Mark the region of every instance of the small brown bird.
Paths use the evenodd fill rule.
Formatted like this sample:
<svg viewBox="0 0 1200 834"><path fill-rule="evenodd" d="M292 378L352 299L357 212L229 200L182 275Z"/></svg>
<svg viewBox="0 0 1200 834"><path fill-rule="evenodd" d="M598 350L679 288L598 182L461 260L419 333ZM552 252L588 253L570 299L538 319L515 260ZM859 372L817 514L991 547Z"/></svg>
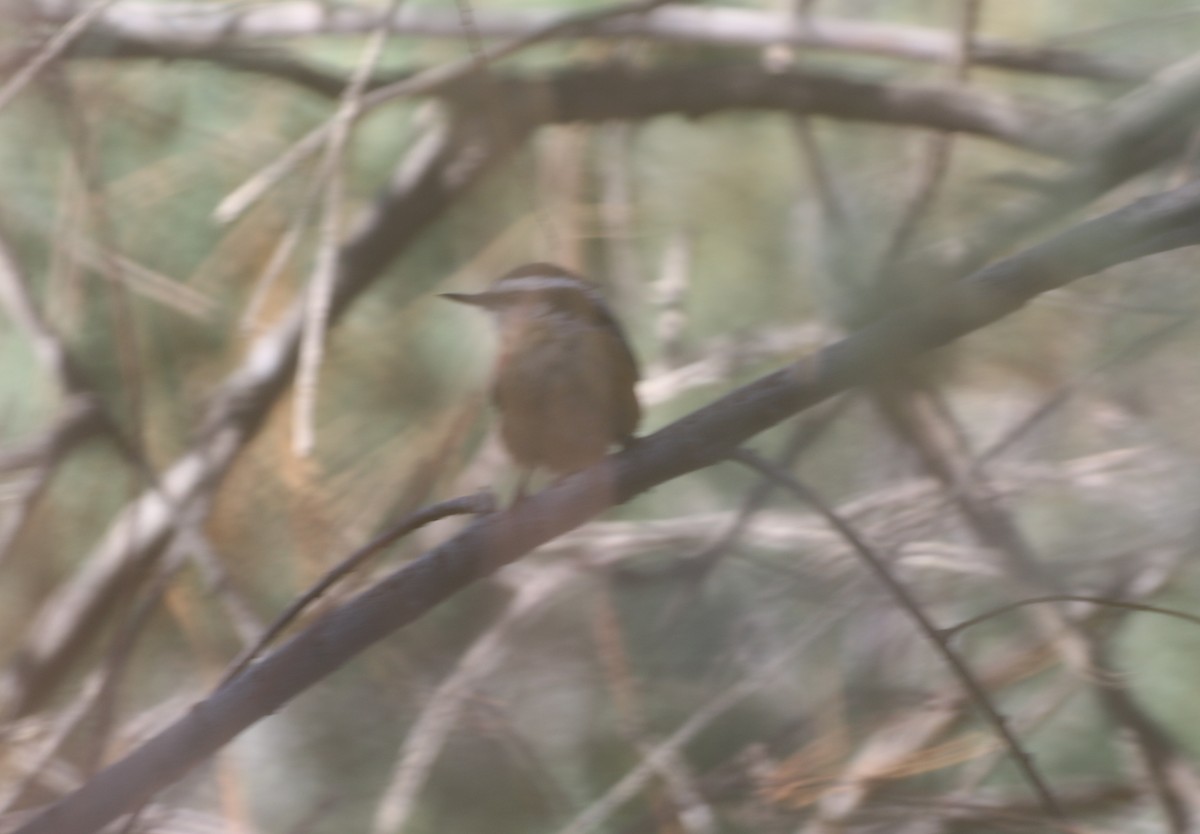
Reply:
<svg viewBox="0 0 1200 834"><path fill-rule="evenodd" d="M483 293L445 293L442 297L490 310L498 327L499 347L491 384L491 395L499 414L501 437L511 457L524 471L518 490L519 498L532 471L540 468L564 475L587 467L602 459L614 443L628 445L641 416L635 389L639 376L637 363L621 327L595 286L560 266L534 262L511 270Z"/></svg>

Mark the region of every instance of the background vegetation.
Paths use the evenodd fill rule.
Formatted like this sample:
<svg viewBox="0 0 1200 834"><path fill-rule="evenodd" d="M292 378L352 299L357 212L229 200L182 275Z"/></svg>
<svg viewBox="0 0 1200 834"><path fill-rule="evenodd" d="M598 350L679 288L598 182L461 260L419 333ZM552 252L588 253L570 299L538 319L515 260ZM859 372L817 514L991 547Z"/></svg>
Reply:
<svg viewBox="0 0 1200 834"><path fill-rule="evenodd" d="M284 608L346 554L417 507L489 487L507 497L515 474L491 437L484 389L493 341L482 318L435 298L438 291L474 291L523 261L555 260L604 286L642 357L645 434L908 305L926 306L949 284L1078 223L1194 180L1200 103L1200 10L1181 0L797 0L794 6L643 3L610 8L576 3L80 2L21 0L0 10L0 686L0 822L13 831L185 713ZM1200 504L1195 249L1182 248L1123 263L1040 296L1008 318L793 417L751 441L769 469L726 462L670 480L459 593L261 721L111 830L178 832L984 832L1020 830L1190 832L1200 813L1197 624L1131 605L1196 613L1195 528ZM383 574L453 535L464 522L448 518L422 528L336 586L314 609L331 610ZM941 633L932 641L862 560L882 562ZM966 662L981 690L971 696L947 666L946 651ZM1038 600L953 632L954 626L1020 600ZM986 709L999 713L1020 747L1000 739Z"/></svg>

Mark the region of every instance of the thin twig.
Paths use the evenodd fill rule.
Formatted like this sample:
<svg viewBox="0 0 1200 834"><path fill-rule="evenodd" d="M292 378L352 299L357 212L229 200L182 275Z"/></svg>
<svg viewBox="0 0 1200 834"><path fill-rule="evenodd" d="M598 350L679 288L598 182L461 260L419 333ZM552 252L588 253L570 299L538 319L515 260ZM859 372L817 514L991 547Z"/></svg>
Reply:
<svg viewBox="0 0 1200 834"><path fill-rule="evenodd" d="M1033 591L1060 590L1058 576L1044 568L1044 561L1005 508L992 498L990 485L972 476L964 434L947 409L921 408L923 402L933 398L915 386L909 390L882 391L878 399L885 416L915 448L926 467L944 486L969 527L981 542L1004 556L1010 573ZM1186 832L1185 802L1167 777L1170 758L1177 758L1168 739L1152 720L1137 706L1114 672L1108 682L1096 684L1094 690L1117 724L1129 730L1147 765L1147 781L1159 800L1171 832ZM1054 637L1055 646L1069 668L1096 681L1102 681L1105 671L1103 645L1067 617L1065 610L1047 605L1032 610L1039 630Z"/></svg>
<svg viewBox="0 0 1200 834"><path fill-rule="evenodd" d="M459 497L424 507L409 514L383 533L354 551L328 571L307 591L298 598L275 619L255 644L243 651L231 664L216 687L218 691L239 675L305 608L318 599L336 583L361 565L370 557L402 537L435 521L454 515L491 513L496 511L495 496L488 492Z"/></svg>
<svg viewBox="0 0 1200 834"><path fill-rule="evenodd" d="M942 636L949 638L977 624L1023 607L1031 605L1059 602L1082 602L1122 609L1155 613L1188 621L1200 626L1200 616L1194 615L1175 609L1103 597L1075 594L1054 594L1024 599L997 607L955 625L940 629Z"/></svg>
<svg viewBox="0 0 1200 834"><path fill-rule="evenodd" d="M658 750L658 741L651 732L630 657L610 582L603 580L596 594L595 611L591 617L594 640L621 731L640 756L653 764L672 806L673 816L662 820L662 828L677 828L685 834L715 834L717 827L716 814L704 798L691 767L680 750L672 750L663 755L655 755Z"/></svg>
<svg viewBox="0 0 1200 834"><path fill-rule="evenodd" d="M426 704L411 725L395 766L375 810L371 831L375 834L390 834L404 829L416 807L416 799L451 732L459 724L462 709L473 689L503 661L509 651L512 632L559 594L563 586L580 573L572 566L562 561L519 574L516 581L509 584L514 591L505 608L463 654L455 667L426 699Z"/></svg>
<svg viewBox="0 0 1200 834"><path fill-rule="evenodd" d="M893 575L883 559L839 514L814 492L789 473L782 471L752 452L739 448L732 453L730 457L776 482L820 513L846 540L861 559L911 618L955 675L999 738L1007 747L1014 762L1049 815L1060 820L1064 817L1062 809L1046 781L992 702L989 695L966 664L950 646L940 631L927 616L919 603Z"/></svg>
<svg viewBox="0 0 1200 834"><path fill-rule="evenodd" d="M662 370L673 370L681 366L685 359L685 337L688 327L687 308L686 304L689 290L691 286L694 242L687 228L675 228L667 240L661 258L661 264L658 276L650 286L653 309L655 313L654 328Z"/></svg>
<svg viewBox="0 0 1200 834"><path fill-rule="evenodd" d="M704 581L711 575L722 559L736 548L753 530L755 522L766 506L777 487L773 480L764 478L748 490L740 506L715 534L711 534L697 521L688 522L688 529L707 539L694 553L676 559L664 566L651 569L639 568L620 568L616 575L619 580L635 584L679 577L688 577L687 587L676 602L664 608L663 621L669 621L691 607ZM828 428L843 414L854 397L848 395L836 399L826 407L818 407L796 423L776 461L776 465L786 469L792 467L804 452L820 439ZM750 546L756 549L764 545L756 540ZM687 544L677 540L674 544L678 547Z"/></svg>
<svg viewBox="0 0 1200 834"><path fill-rule="evenodd" d="M896 260L902 256L935 201L950 166L954 144L953 134L942 132L931 135L922 155L920 178L894 230L881 258L878 281ZM960 87L968 85L978 24L983 0L962 0L962 16L959 22L956 54L950 73L951 82Z"/></svg>
<svg viewBox="0 0 1200 834"><path fill-rule="evenodd" d="M331 121L325 155L321 167L325 180L324 198L318 229L318 239L312 275L307 288L304 323L300 346L293 404L293 452L302 457L310 454L315 443L315 415L319 373L324 354L325 338L337 273L338 244L343 220L344 182L342 167L351 129L362 111L364 91L382 55L389 33L387 22L403 0L390 0L385 19L369 39L339 106Z"/></svg>
<svg viewBox="0 0 1200 834"><path fill-rule="evenodd" d="M670 734L642 756L639 763L581 812L566 826L556 834L588 834L600 828L612 815L641 791L650 780L657 776L666 760L679 754L681 750L723 714L769 683L794 664L795 658L828 629L833 619L817 619L810 622L800 634L791 636L782 644L788 646L776 657L741 676L733 685L713 696L696 710Z"/></svg>
<svg viewBox="0 0 1200 834"><path fill-rule="evenodd" d="M257 326L264 306L272 289L300 244L316 206L324 180L323 172L319 172L308 185L290 221L272 249L271 254L256 280L239 323L239 329L246 333L252 332Z"/></svg>
<svg viewBox="0 0 1200 834"><path fill-rule="evenodd" d="M1135 340L1061 385L1059 389L976 456L966 477L971 480L978 476L982 468L1005 452L1070 399L1077 389L1087 381L1112 368L1132 359L1147 355L1168 342L1167 338L1195 322L1195 314L1189 314L1168 322L1161 327Z"/></svg>
<svg viewBox="0 0 1200 834"><path fill-rule="evenodd" d="M110 6L118 0L98 0L79 12L62 26L54 36L47 41L37 53L9 78L8 82L0 88L0 111L4 110L36 76L58 57L62 55L77 38Z"/></svg>
<svg viewBox="0 0 1200 834"><path fill-rule="evenodd" d="M468 57L423 71L409 78L375 90L363 96L360 105L353 115L354 121L383 104L400 99L429 94L468 77L480 69L512 55L546 39L614 17L644 12L663 4L666 0L636 0L632 2L583 13L569 13L529 32ZM213 213L219 223L228 223L235 219L285 177L297 165L320 148L334 128L333 121L327 121L304 136L280 156L223 199Z"/></svg>
<svg viewBox="0 0 1200 834"><path fill-rule="evenodd" d="M102 432L142 476L147 486L156 490L175 518L182 518L182 509L163 489L155 469L136 444L127 437L97 392L95 385L86 378L61 337L36 307L24 274L2 229L0 229L0 303L33 344L35 353L56 380L63 395L68 397L61 414L45 437L34 448L34 459L28 465L37 465L37 471L29 478L20 500L0 522L0 564L4 561L17 537L29 518L43 489L48 485L53 467L75 444ZM191 542L194 560L209 577L219 574L219 567L203 534L195 527L176 522L176 529ZM231 594L224 589L220 597L234 615L235 623L245 620L239 613L247 609ZM0 455L0 471L4 470L4 455Z"/></svg>

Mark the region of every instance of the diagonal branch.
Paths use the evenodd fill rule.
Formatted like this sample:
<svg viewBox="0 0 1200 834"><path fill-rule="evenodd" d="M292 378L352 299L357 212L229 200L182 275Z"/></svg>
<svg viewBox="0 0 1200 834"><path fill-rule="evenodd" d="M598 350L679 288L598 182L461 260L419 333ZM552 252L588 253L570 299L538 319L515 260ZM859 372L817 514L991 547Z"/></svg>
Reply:
<svg viewBox="0 0 1200 834"><path fill-rule="evenodd" d="M96 0L91 5L74 13L54 35L24 65L14 72L7 72L8 79L0 88L0 112L4 109L51 63L69 49L73 41L79 38L117 0Z"/></svg>
<svg viewBox="0 0 1200 834"><path fill-rule="evenodd" d="M120 761L19 829L19 834L85 834L121 815L174 781L241 732L394 631L410 623L463 588L615 505L671 479L724 460L748 438L841 391L881 378L913 358L1008 315L1039 294L1127 260L1154 252L1200 243L1200 187L1199 183L1142 200L1064 231L1049 240L977 272L918 305L900 309L814 355L750 383L644 439L626 451L558 483L504 513L488 516L401 568L318 621Z"/></svg>

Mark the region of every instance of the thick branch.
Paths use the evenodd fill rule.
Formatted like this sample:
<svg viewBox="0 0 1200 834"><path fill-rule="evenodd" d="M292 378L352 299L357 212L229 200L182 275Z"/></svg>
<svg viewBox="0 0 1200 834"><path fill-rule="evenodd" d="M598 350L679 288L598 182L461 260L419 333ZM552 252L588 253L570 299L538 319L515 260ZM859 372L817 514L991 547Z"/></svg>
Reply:
<svg viewBox="0 0 1200 834"><path fill-rule="evenodd" d="M1200 242L1200 183L1136 203L1063 232L1050 240L971 275L922 304L899 310L807 359L755 381L642 440L627 451L559 483L502 514L487 517L397 571L344 606L329 613L270 656L201 703L173 725L19 830L18 834L83 834L97 829L178 778L245 729L398 628L407 625L456 592L612 506L668 480L723 460L732 450L761 431L842 390L882 377L907 361L1011 313L1034 296L1134 257Z"/></svg>
<svg viewBox="0 0 1200 834"><path fill-rule="evenodd" d="M541 122L636 120L665 115L705 116L725 111L755 109L892 124L979 135L1041 153L1063 157L1077 157L1096 135L1096 126L1081 117L1067 117L1060 104L948 84L885 83L802 70L774 71L753 63L634 70L624 66L572 69L538 75L492 74L506 100L521 103ZM134 41L104 55L210 61L232 69L282 79L332 99L341 95L349 80L343 73L311 65L282 52L225 45L203 46ZM367 87L377 90L412 76L384 73L372 78Z"/></svg>
<svg viewBox="0 0 1200 834"><path fill-rule="evenodd" d="M617 66L559 72L540 82L506 78L502 82L514 100L531 99L548 101L546 120L559 122L643 119L663 115L681 115L696 118L723 111L757 109L976 134L1051 155L1077 155L1096 128L1073 118L1064 118L1060 106L950 85L879 83L802 70L774 72L749 64L636 71Z"/></svg>

